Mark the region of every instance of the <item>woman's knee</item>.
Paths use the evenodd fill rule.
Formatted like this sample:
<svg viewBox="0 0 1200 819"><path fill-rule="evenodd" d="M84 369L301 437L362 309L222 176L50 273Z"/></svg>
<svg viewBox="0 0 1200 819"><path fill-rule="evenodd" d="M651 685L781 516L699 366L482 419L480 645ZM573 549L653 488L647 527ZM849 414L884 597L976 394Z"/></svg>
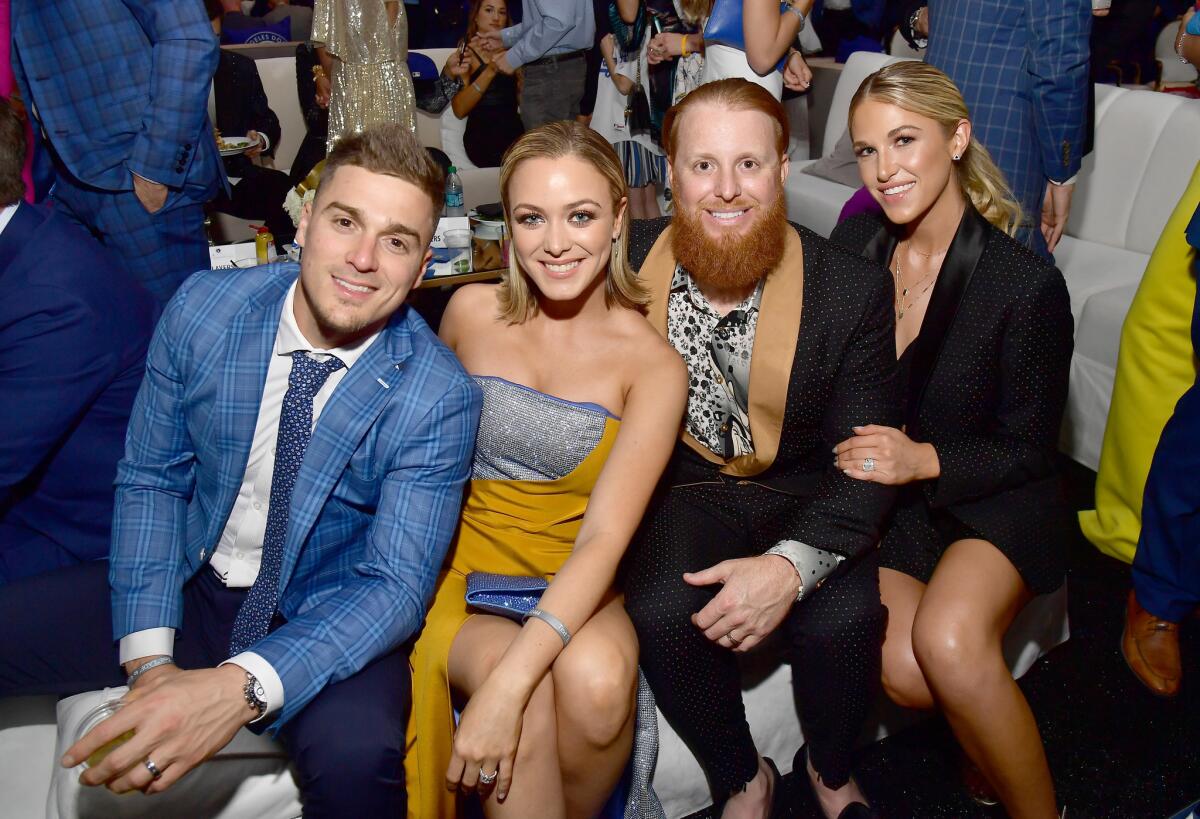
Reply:
<svg viewBox="0 0 1200 819"><path fill-rule="evenodd" d="M889 699L903 707L924 710L932 708L934 703L923 673L914 654L910 643L902 647L885 642L882 654L882 686Z"/></svg>
<svg viewBox="0 0 1200 819"><path fill-rule="evenodd" d="M585 647L590 650L569 656L565 652L554 665L553 672L559 720L570 724L572 731L594 747L606 747L616 740L626 728L633 716L637 682L637 664L635 652L613 644L599 645L594 643Z"/></svg>
<svg viewBox="0 0 1200 819"><path fill-rule="evenodd" d="M1002 655L999 636L990 634L985 629L955 617L924 616L919 612L912 629L913 654L921 672L931 688L937 691L939 697L958 696L970 697L978 691L978 686L990 675L1000 672L1007 674Z"/></svg>

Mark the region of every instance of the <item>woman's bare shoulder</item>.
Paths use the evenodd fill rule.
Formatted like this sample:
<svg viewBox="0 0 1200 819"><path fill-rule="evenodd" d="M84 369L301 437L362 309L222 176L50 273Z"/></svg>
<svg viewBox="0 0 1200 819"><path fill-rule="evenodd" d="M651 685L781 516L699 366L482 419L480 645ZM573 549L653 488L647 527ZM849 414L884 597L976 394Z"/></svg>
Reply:
<svg viewBox="0 0 1200 819"><path fill-rule="evenodd" d="M622 359L630 370L630 384L644 390L662 393L686 393L688 376L686 365L675 349L642 314L630 310L620 318L622 345Z"/></svg>
<svg viewBox="0 0 1200 819"><path fill-rule="evenodd" d="M448 342L454 334L465 328L475 329L493 322L498 318L497 293L499 286L495 284L476 283L460 286L451 297L443 314L438 334Z"/></svg>

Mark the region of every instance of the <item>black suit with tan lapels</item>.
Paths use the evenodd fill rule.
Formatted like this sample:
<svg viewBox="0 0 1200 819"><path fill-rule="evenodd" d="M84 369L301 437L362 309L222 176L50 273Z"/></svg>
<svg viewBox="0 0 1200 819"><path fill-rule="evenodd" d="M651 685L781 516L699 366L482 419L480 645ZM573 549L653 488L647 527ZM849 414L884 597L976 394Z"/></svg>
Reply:
<svg viewBox="0 0 1200 819"><path fill-rule="evenodd" d="M887 616L879 597L875 552L894 493L889 487L851 479L835 468L832 448L864 423L896 425L893 285L886 270L838 247L802 226L788 232L783 260L765 279L751 355L747 404L753 451L725 461L685 431L622 569L626 604L639 635L642 665L662 711L701 762L717 800L738 789L757 773L757 755L745 720L738 660L730 650L708 640L690 620L720 589L688 586L680 576L730 559L758 556L783 539L828 551L841 563L821 584L807 583L803 600L793 605L778 631L786 641L801 722L814 766L828 785L837 788L849 778L851 750L879 682L881 645ZM652 291L649 320L667 336L668 294L676 271L667 219L634 222L629 240L629 259Z"/></svg>

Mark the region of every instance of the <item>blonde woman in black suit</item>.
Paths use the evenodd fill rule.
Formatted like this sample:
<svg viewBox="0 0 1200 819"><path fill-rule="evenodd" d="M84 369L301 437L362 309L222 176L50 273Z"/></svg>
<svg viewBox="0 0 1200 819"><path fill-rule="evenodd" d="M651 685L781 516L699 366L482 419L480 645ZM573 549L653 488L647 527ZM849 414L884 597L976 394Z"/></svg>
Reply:
<svg viewBox="0 0 1200 819"><path fill-rule="evenodd" d="M969 115L958 89L942 72L917 61L889 65L866 79L852 100L850 126L862 178L884 213L851 218L835 229L833 240L889 268L895 281L896 342L903 427L864 426L836 447L837 464L852 478L900 486L896 510L882 543L879 586L890 615L883 652L883 683L891 698L905 707L941 708L960 743L1014 818L1056 816L1053 785L1033 714L1009 672L1000 648L1005 631L1032 595L1052 591L1062 583L1070 517L1055 473L1055 448L1066 396L1073 333L1068 294L1061 272L1010 238L1021 212L986 150L973 139Z"/></svg>

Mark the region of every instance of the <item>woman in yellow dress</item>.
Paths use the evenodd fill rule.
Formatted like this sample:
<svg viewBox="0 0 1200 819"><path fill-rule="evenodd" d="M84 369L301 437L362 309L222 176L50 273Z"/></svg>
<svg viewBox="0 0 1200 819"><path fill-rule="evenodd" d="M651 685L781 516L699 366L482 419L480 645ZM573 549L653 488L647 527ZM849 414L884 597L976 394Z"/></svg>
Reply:
<svg viewBox="0 0 1200 819"><path fill-rule="evenodd" d="M626 185L617 155L599 135L578 123L554 122L524 134L507 153L501 170L501 196L512 241L510 266L502 284L465 286L449 301L440 334L485 391L471 482L458 534L450 550L423 631L413 651L413 709L406 762L410 817L455 816L458 791L479 793L487 817L583 817L597 814L621 777L633 740L638 643L614 584L615 572L677 438L687 393L687 372L681 360L640 313L647 293L626 262ZM472 571L542 577L552 582L524 626L504 617L475 612L465 604L466 576ZM456 729L452 705L462 710Z"/></svg>

